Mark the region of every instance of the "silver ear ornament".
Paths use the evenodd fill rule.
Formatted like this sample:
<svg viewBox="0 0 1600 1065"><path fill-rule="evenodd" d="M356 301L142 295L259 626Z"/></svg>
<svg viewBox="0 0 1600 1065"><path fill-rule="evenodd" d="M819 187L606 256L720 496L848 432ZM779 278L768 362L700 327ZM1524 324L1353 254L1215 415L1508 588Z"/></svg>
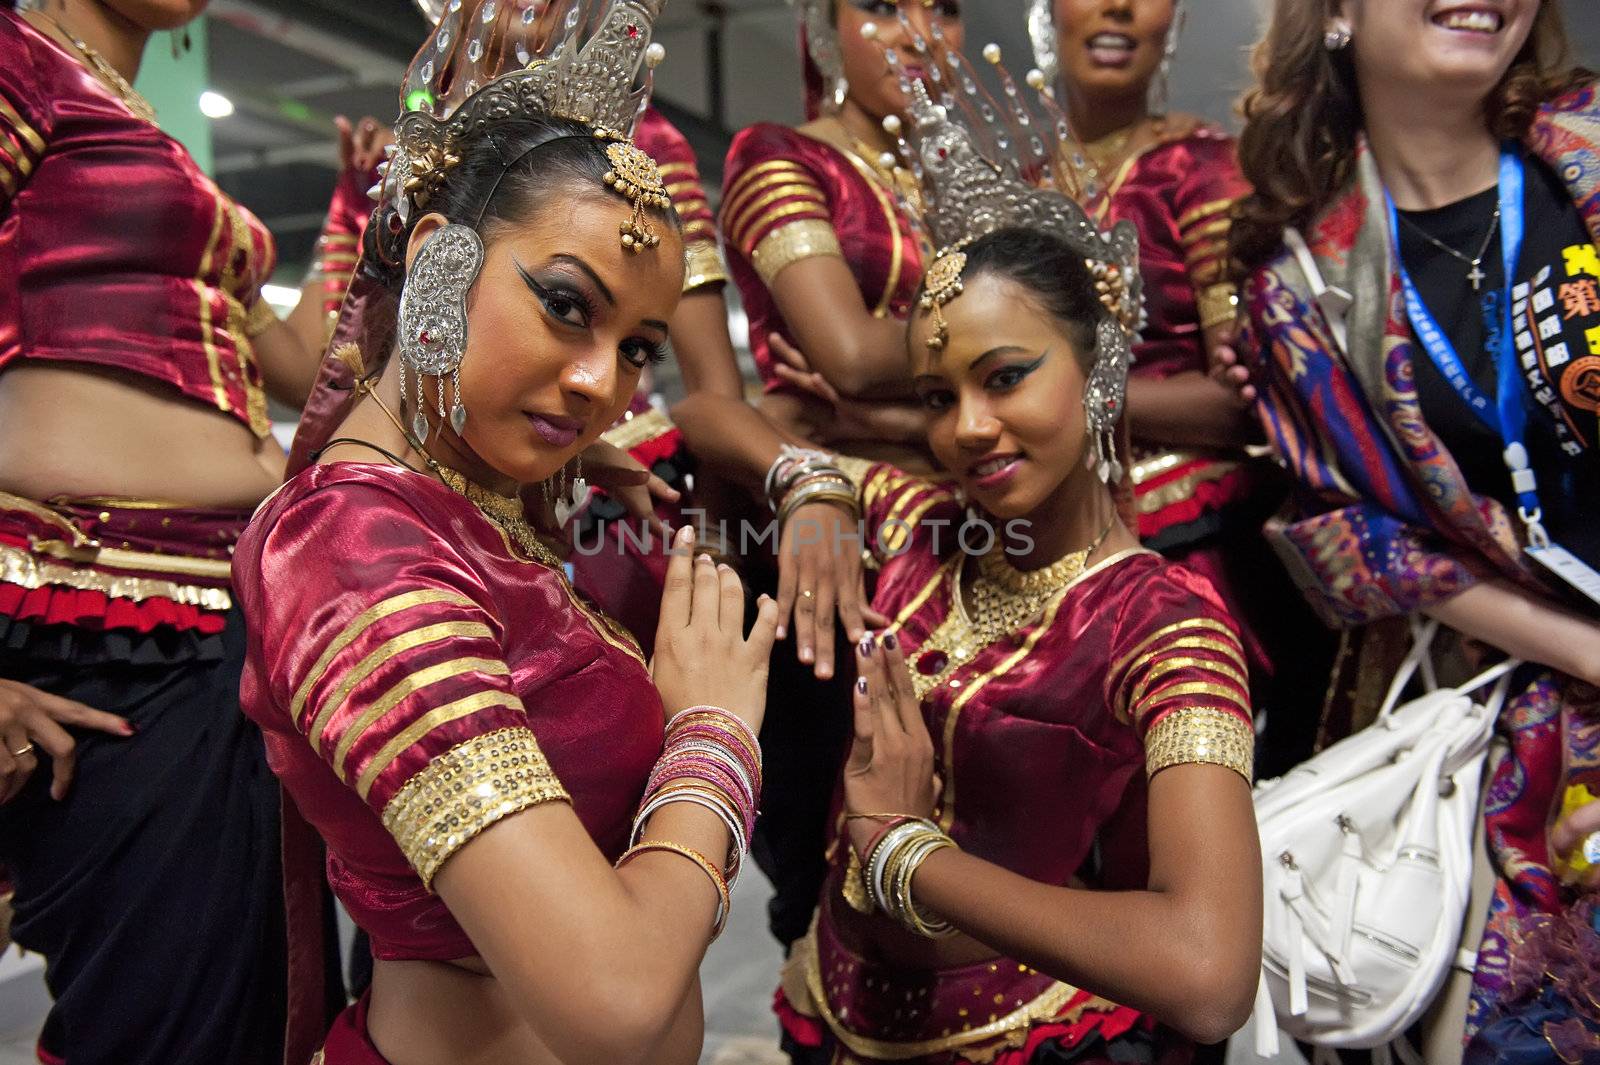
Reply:
<svg viewBox="0 0 1600 1065"><path fill-rule="evenodd" d="M807 50L822 79L823 103L836 112L842 108L848 93L848 83L845 77L843 59L837 28L832 19L830 0L794 0L806 38Z"/></svg>
<svg viewBox="0 0 1600 1065"><path fill-rule="evenodd" d="M451 377L453 400L447 418L458 436L466 424L467 412L460 395L459 370L467 345L467 297L484 263L484 247L477 233L468 226L451 223L431 234L420 247L402 290L397 325L399 351L405 371L416 374L412 429L419 443L427 441L428 429L422 392L422 375L429 375L437 378L437 412L442 420L447 416L443 378Z"/></svg>

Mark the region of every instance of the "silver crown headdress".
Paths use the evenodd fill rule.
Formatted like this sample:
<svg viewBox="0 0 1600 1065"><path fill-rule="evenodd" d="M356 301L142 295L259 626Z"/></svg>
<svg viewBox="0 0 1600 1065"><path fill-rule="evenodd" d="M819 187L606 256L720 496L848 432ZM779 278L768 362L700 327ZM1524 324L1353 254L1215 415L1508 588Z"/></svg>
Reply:
<svg viewBox="0 0 1600 1065"><path fill-rule="evenodd" d="M1098 297L1110 313L1096 326L1096 363L1087 383L1085 405L1096 449L1090 457L1105 480L1121 477L1112 434L1124 408L1132 339L1140 325L1142 308L1137 229L1125 221L1104 232L1074 198L1084 194L1081 154L1073 144L1064 117L1047 97L1038 96L1038 109L1028 106L1019 88L1000 65L1000 49L991 43L983 52L1001 81L1003 104L985 90L967 60L938 40L929 43L913 32L911 39L930 69L941 63L948 69L937 101L920 80L901 79L910 104L906 122L890 117L884 127L897 138L922 191L924 223L940 251L926 274L920 308L935 319L930 348L941 349L949 337L941 308L961 293L968 244L1000 229L1019 228L1053 235L1082 257L1094 279ZM1044 81L1036 70L1027 80L1036 90ZM899 57L890 52L889 63L901 71Z"/></svg>
<svg viewBox="0 0 1600 1065"><path fill-rule="evenodd" d="M396 147L377 192L389 229L398 233L426 203L461 157L464 146L486 135L494 124L523 115L555 115L590 125L600 137L614 143L607 149L617 177L611 186L635 203L636 224L643 206L666 206L666 194L652 161L627 141L651 90L649 72L665 53L650 38L665 0L418 0L419 8L437 24L407 71L401 94L402 115L396 125Z"/></svg>
<svg viewBox="0 0 1600 1065"><path fill-rule="evenodd" d="M1059 77L1058 37L1053 14L1054 0L1029 0L1027 25L1036 65L1043 75L1047 85L1054 85ZM1170 90L1170 73L1186 21L1185 0L1174 0L1173 17L1164 46L1160 67L1151 87L1150 110L1158 116L1166 113Z"/></svg>

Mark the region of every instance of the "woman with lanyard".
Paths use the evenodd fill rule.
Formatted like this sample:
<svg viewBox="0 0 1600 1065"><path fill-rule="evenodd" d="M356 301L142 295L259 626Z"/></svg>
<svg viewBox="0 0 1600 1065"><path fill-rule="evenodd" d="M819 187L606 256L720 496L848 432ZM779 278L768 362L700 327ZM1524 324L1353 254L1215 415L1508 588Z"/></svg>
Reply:
<svg viewBox="0 0 1600 1065"><path fill-rule="evenodd" d="M1530 0L1483 5L1357 0L1279 0L1258 57L1261 84L1248 97L1239 157L1255 188L1234 226L1234 251L1253 270L1248 289L1253 386L1240 366L1223 371L1253 395L1272 444L1302 486L1300 519L1277 529L1278 547L1324 619L1348 628L1423 611L1487 647L1529 661L1500 725L1508 751L1493 767L1484 814L1496 882L1466 1021L1477 1054L1516 1043L1521 1011L1544 1009L1572 1038L1584 989L1570 986L1543 1004L1541 941L1600 943L1574 916L1574 891L1592 885L1600 812L1591 802L1600 742L1600 535L1591 510L1600 479L1593 369L1600 368L1600 268L1593 241L1600 224L1599 112L1590 75L1569 68L1559 10Z"/></svg>

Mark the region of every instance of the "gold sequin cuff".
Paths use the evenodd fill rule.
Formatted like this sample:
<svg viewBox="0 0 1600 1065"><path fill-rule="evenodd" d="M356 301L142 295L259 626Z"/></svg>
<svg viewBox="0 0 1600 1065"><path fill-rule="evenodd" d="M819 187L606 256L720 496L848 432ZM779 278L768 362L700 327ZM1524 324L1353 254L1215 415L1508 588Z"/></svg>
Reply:
<svg viewBox="0 0 1600 1065"><path fill-rule="evenodd" d="M439 755L401 787L383 810L382 821L428 890L438 870L457 850L498 820L533 806L550 802L570 802L570 798L546 760L532 732L523 728L508 728L477 736Z"/></svg>
<svg viewBox="0 0 1600 1065"><path fill-rule="evenodd" d="M249 310L245 327L246 334L253 339L280 321L270 303L263 297L259 297Z"/></svg>
<svg viewBox="0 0 1600 1065"><path fill-rule="evenodd" d="M807 219L790 223L770 233L757 244L751 256L752 265L765 284L770 287L782 270L796 262L809 258L828 256L844 258L836 231L830 222L817 219Z"/></svg>
<svg viewBox="0 0 1600 1065"><path fill-rule="evenodd" d="M685 249L686 271L682 291L687 294L707 285L725 283L729 277L720 250L714 240L695 240L689 242Z"/></svg>
<svg viewBox="0 0 1600 1065"><path fill-rule="evenodd" d="M1181 764L1214 764L1234 770L1249 783L1253 781L1253 755L1255 736L1252 726L1236 713L1205 707L1192 707L1174 711L1161 719L1151 728L1145 739L1147 777L1152 777L1162 769Z"/></svg>
<svg viewBox="0 0 1600 1065"><path fill-rule="evenodd" d="M1202 329L1206 330L1234 321L1238 315L1237 291L1232 283L1219 283L1200 289L1196 295L1199 320Z"/></svg>
<svg viewBox="0 0 1600 1065"><path fill-rule="evenodd" d="M672 431L675 427L667 416L652 408L652 409L628 416L601 435L604 441L624 451L628 451L661 437Z"/></svg>

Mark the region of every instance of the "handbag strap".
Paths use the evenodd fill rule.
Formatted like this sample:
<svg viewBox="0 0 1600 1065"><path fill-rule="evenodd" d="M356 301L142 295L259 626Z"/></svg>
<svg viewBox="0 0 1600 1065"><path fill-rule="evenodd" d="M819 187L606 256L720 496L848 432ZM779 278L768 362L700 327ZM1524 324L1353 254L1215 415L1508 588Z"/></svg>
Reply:
<svg viewBox="0 0 1600 1065"><path fill-rule="evenodd" d="M1379 721L1393 717L1405 689L1420 668L1424 670L1424 680L1430 691L1437 689L1437 681L1433 671L1430 655L1432 644L1439 628L1439 622L1430 618L1423 620L1415 616L1410 621L1413 638L1412 647L1398 668L1388 690L1378 716Z"/></svg>

